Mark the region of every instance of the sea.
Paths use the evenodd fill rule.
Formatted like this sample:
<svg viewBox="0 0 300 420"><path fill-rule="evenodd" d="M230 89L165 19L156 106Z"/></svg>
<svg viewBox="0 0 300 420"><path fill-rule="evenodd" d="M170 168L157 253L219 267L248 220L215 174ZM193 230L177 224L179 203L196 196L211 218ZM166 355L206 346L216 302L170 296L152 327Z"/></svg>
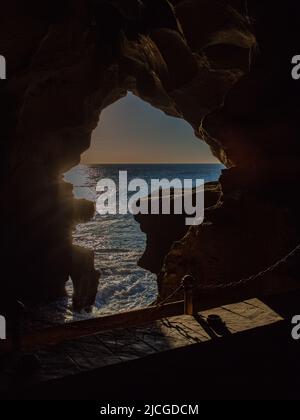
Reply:
<svg viewBox="0 0 300 420"><path fill-rule="evenodd" d="M73 243L94 250L95 256L95 268L102 272L94 309L92 313L74 313L72 309L72 297L73 289L71 280L67 284L68 297L57 302L35 308L35 318L40 320L43 324L68 322L85 319L91 317L98 317L110 314L148 306L155 301L157 294L156 276L138 266L137 262L144 252L146 245L146 235L141 232L139 225L131 214L123 215L99 215L96 211L94 217L86 223L77 225L73 233ZM75 197L93 201L97 200L96 184L102 179L109 179L114 181L118 188L119 171L128 171L128 181L138 178L144 179L150 185L152 179L193 179L195 184L197 179L203 179L207 182L218 180L224 167L220 164L101 164L85 165L81 164L67 172L64 176L65 180L73 184Z"/></svg>

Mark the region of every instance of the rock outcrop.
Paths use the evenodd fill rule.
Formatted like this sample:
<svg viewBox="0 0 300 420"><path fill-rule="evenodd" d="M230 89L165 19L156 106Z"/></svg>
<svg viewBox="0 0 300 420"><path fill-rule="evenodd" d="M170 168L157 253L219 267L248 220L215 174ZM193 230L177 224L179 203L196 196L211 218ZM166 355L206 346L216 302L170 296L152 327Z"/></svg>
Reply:
<svg viewBox="0 0 300 420"><path fill-rule="evenodd" d="M186 219L187 215L184 212L182 215L174 214L173 199L171 199L171 215L165 215L161 214L157 215L138 215L134 217L140 225L141 230L146 234L147 240L146 250L138 263L141 267L146 269L157 275L160 273L165 258L174 243L181 240L188 232L191 227L186 225ZM217 182L213 182L205 184L205 200L206 214L216 206L221 205L221 185ZM150 203L148 208L152 208Z"/></svg>
<svg viewBox="0 0 300 420"><path fill-rule="evenodd" d="M32 301L53 299L64 294L65 284L73 270L72 229L79 219L91 216L91 209L83 203L78 207L68 186L62 181L62 174L80 162L80 155L90 147L91 134L98 122L101 111L130 91L172 116L183 118L191 124L197 136L209 144L214 154L228 169L221 178L222 205L208 212L209 223L186 232L182 230L177 236L164 237L158 254L150 249L155 235L147 225L148 247L142 263L155 272L161 271L159 281L161 297L173 289L186 271L193 272L200 281L228 281L261 269L292 248L299 239L298 205L294 199L299 177L298 103L300 84L293 81L290 74L291 57L298 51L300 5L297 1L271 2L233 0L46 0L12 0L2 5L0 21L0 54L6 57L8 79L0 82L1 146L1 202L3 272L7 273L1 280L1 295ZM288 265L277 274L279 284L293 276L295 267ZM80 301L90 304L95 286L93 282L86 301L80 285ZM89 269L96 282L97 272L92 273L89 255ZM177 241L169 254L173 238ZM179 243L181 233L186 236ZM164 259L162 270L158 267Z"/></svg>

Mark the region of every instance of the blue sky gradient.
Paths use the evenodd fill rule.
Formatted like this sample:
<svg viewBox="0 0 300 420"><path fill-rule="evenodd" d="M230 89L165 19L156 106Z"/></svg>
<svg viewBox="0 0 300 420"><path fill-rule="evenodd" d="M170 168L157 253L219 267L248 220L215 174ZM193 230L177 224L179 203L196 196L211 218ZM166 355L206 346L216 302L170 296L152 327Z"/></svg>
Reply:
<svg viewBox="0 0 300 420"><path fill-rule="evenodd" d="M203 142L195 137L192 127L185 121L167 116L162 111L158 110L131 94L105 109L101 115L99 124L93 134L91 147L82 157L82 163L206 163L220 163L213 156L208 146Z"/></svg>

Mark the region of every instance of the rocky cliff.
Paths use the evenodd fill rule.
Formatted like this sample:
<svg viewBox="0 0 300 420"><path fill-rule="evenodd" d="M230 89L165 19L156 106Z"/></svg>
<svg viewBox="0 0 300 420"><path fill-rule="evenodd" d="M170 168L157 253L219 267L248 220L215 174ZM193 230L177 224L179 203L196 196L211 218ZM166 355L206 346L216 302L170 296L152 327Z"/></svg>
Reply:
<svg viewBox="0 0 300 420"><path fill-rule="evenodd" d="M222 197L219 205L207 212L207 223L185 233L179 225L177 234L164 232L163 246L154 252L152 246L158 240L155 223L147 222L148 244L142 265L159 273L160 296L165 296L176 286L186 272L192 272L200 282L228 282L261 269L292 248L299 239L298 204L295 198L299 176L298 103L300 85L291 79L291 58L298 50L300 5L298 1L274 2L231 0L34 0L12 0L2 5L0 20L0 54L6 57L8 79L0 82L1 149L1 173L2 265L1 296L37 301L55 298L64 294L65 284L71 274L75 283L77 307L89 305L94 297L98 276L93 267L93 253L73 247L71 233L77 220L87 220L93 211L89 203L74 201L71 186L63 183L62 174L80 162L80 156L90 145L91 134L98 122L101 111L130 91L170 115L185 119L193 126L196 136L209 144L213 152L227 168L221 179ZM285 266L268 282L283 284L293 277L298 267L294 261Z"/></svg>

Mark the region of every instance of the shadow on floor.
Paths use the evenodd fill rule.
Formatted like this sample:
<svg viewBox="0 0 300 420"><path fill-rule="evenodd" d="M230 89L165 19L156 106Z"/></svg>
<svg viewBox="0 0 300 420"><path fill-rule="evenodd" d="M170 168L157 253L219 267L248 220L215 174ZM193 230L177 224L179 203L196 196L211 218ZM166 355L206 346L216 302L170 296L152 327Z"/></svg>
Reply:
<svg viewBox="0 0 300 420"><path fill-rule="evenodd" d="M286 400L299 399L300 375L300 342L292 341L290 333L290 326L288 322L281 322L276 324L236 335L226 336L220 340L215 340L172 351L119 365L100 369L51 382L24 390L20 394L1 396L7 399L52 400L98 400L132 401L203 400Z"/></svg>

